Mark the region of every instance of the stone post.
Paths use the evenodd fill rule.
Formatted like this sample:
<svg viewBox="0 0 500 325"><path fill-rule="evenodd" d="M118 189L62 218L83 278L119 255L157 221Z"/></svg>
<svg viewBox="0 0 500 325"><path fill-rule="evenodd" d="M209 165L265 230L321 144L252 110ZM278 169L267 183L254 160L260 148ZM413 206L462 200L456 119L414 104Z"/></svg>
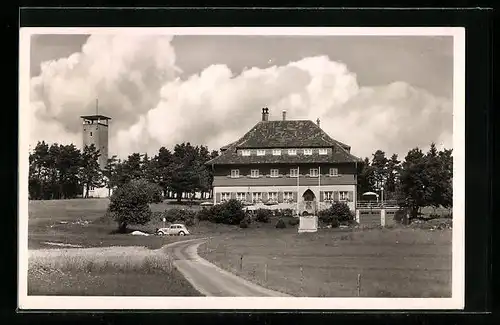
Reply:
<svg viewBox="0 0 500 325"><path fill-rule="evenodd" d="M384 227L385 227L386 221L386 211L385 209L381 209L380 211L381 217L381 226Z"/></svg>
<svg viewBox="0 0 500 325"><path fill-rule="evenodd" d="M359 225L360 222L360 210L358 209L355 210L355 215L356 221Z"/></svg>

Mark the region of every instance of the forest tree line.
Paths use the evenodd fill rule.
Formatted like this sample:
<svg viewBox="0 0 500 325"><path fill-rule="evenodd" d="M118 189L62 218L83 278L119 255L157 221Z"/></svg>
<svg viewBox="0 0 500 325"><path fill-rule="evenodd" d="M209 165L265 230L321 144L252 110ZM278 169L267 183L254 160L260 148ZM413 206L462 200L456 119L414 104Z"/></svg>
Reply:
<svg viewBox="0 0 500 325"><path fill-rule="evenodd" d="M366 157L358 169L358 195L368 192L374 192L381 195L383 190L384 200L395 200L401 206L409 208L413 217L417 216L420 208L428 206L450 208L453 203L453 164L452 149L444 149L439 152L433 142L425 154L419 147L409 150L403 161L399 161L397 153L387 158L385 151L377 150L370 159Z"/></svg>
<svg viewBox="0 0 500 325"><path fill-rule="evenodd" d="M134 153L122 161L115 156L110 158L104 170L100 170L98 162L99 153L94 145L87 146L81 151L73 145L49 144L41 141L29 155L29 191L30 199L68 199L80 196L88 197L88 188L106 186L109 191L134 179L144 179L161 187L164 197L181 199L184 195L190 196L198 192L205 198L211 198L213 175L211 169L204 163L218 155L218 151L210 151L204 146L193 146L189 142L175 145L172 151L164 147L160 148L155 156L150 157L146 154ZM452 149L438 150L433 142L425 154L419 147L409 150L404 160L400 161L396 153L387 158L385 151L377 150L370 159L366 158L358 167L357 185L358 199L363 199L362 194L366 192L374 192L380 194L383 186L385 200L397 200L400 206L409 207L416 216L420 207L431 206L448 208L452 206L452 192L453 164Z"/></svg>
<svg viewBox="0 0 500 325"><path fill-rule="evenodd" d="M165 197L176 197L179 201L183 195L191 195L197 192L201 192L203 197L210 197L213 176L210 168L204 163L218 155L217 151L210 152L206 146L193 146L189 142L175 145L172 151L162 146L154 157L150 157L146 154L134 153L128 156L127 159L121 160L114 156L110 158L104 170L100 169L98 162L99 152L94 145L86 146L81 152L74 144L64 145L55 143L50 145L43 141L38 143L29 156L29 198L35 200L46 199L71 199L82 195L87 198L89 188L107 187L109 191L134 179L145 179L160 186Z"/></svg>

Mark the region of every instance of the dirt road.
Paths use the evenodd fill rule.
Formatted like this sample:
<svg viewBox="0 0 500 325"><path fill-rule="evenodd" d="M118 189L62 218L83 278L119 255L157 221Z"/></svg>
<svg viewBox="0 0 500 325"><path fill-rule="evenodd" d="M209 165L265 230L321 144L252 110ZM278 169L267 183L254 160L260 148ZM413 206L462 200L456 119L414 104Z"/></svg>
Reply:
<svg viewBox="0 0 500 325"><path fill-rule="evenodd" d="M286 294L267 289L252 283L224 270L223 270L202 258L197 254L197 248L207 239L195 239L168 244L165 248L174 258L174 265L199 292L206 296L214 296L225 297L232 296L255 297L286 297Z"/></svg>

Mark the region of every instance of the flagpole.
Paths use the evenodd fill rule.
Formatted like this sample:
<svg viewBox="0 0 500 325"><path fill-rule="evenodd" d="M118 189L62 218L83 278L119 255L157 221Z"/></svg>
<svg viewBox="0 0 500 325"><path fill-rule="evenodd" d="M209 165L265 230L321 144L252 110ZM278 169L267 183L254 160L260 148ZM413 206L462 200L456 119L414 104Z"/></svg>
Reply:
<svg viewBox="0 0 500 325"><path fill-rule="evenodd" d="M297 166L297 203L296 201L297 209L296 207L297 212L297 216L299 216L299 181L300 173L299 166Z"/></svg>
<svg viewBox="0 0 500 325"><path fill-rule="evenodd" d="M321 170L319 165L318 168L318 196L319 194L318 203L318 207L320 207L321 201Z"/></svg>

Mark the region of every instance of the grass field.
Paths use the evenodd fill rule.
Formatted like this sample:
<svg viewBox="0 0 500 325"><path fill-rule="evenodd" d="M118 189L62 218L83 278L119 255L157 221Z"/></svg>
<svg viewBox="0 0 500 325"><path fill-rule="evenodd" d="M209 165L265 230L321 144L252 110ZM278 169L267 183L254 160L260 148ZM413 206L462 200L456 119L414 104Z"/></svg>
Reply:
<svg viewBox="0 0 500 325"><path fill-rule="evenodd" d="M168 255L159 248L183 237L135 236L128 234L113 234L117 224L103 218L109 203L108 199L75 199L73 200L31 201L28 208L28 246L30 254L28 262L28 295L46 295L121 296L125 295L166 296L191 296L199 294L170 263ZM129 228L151 232L161 225L161 221L156 220L144 226L133 226ZM166 203L150 205L153 211L161 211L178 206ZM58 245L70 245L83 248L70 248L62 249ZM195 236L203 233L194 231Z"/></svg>
<svg viewBox="0 0 500 325"><path fill-rule="evenodd" d="M212 239L199 248L200 255L217 265L261 285L296 296L351 297L358 295L358 273L360 276L360 297L451 297L451 230L435 231L407 228L377 229L358 231L335 229L322 229L316 233L297 234L296 229L289 229L280 230L255 232L250 236L226 236Z"/></svg>
<svg viewBox="0 0 500 325"><path fill-rule="evenodd" d="M28 249L49 248L59 248L47 243L79 246L86 247L129 246L145 246L152 249L156 249L180 238L178 237L134 236L127 234L113 234L117 227L116 223L103 218L109 203L109 199L75 199L71 200L30 201L28 209L29 214L28 223ZM152 233L157 228L163 226L161 220L154 220L144 226L134 225L128 226L132 230L139 230ZM170 208L189 207L166 203L151 205L151 211L163 211ZM197 205L189 209L200 209Z"/></svg>
<svg viewBox="0 0 500 325"><path fill-rule="evenodd" d="M91 296L196 296L200 295L175 268L167 255L159 250L151 250L141 247L112 247L108 248L37 250L30 251L29 262L28 295L68 295Z"/></svg>

